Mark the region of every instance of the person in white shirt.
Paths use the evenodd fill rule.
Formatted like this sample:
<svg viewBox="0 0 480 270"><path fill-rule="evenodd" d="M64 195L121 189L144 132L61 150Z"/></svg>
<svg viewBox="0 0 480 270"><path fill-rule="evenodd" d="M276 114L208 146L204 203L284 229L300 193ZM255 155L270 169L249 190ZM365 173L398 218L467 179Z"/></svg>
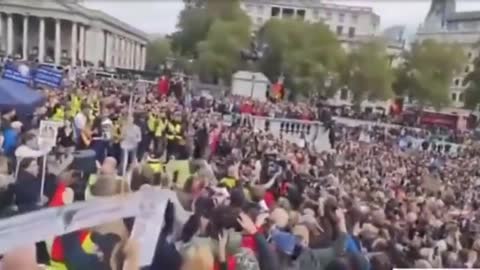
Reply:
<svg viewBox="0 0 480 270"><path fill-rule="evenodd" d="M82 108L80 112L75 115L74 120L74 125L75 137L78 138L82 130L84 130L87 124L88 120L89 111L89 107L86 105L82 105Z"/></svg>
<svg viewBox="0 0 480 270"><path fill-rule="evenodd" d="M121 159L122 169L125 169L125 165L127 168L130 162L134 162L137 158L136 156L138 144L142 141L142 135L140 127L134 123L133 116L128 116L127 122L125 126L123 127L122 132L122 136L121 147L123 151L122 157Z"/></svg>

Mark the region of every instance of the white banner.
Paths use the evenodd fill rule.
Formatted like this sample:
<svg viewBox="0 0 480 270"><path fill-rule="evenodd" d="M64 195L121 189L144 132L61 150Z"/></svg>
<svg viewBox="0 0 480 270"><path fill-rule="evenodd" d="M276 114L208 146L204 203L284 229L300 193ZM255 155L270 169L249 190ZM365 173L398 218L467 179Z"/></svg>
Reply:
<svg viewBox="0 0 480 270"><path fill-rule="evenodd" d="M89 228L122 218L137 217L139 223L136 222L133 234L140 237L139 241L141 250L141 265L148 265L153 257L157 239L163 223L164 212L169 199L179 208L175 193L169 190L163 190L150 188L133 193L106 198L93 199L89 201L76 203L58 208L48 208L0 220L0 254L17 247L45 240L51 240L56 236L61 235L84 228ZM144 229L139 231L139 224L145 224Z"/></svg>

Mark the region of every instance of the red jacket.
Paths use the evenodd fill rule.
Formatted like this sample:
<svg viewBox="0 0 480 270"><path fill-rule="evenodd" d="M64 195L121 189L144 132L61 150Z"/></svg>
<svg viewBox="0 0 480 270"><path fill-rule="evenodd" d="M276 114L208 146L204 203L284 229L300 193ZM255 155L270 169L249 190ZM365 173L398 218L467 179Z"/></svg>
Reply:
<svg viewBox="0 0 480 270"><path fill-rule="evenodd" d="M165 77L165 78L160 79L158 82L158 94L161 96L168 96L169 92L170 84L168 78Z"/></svg>
<svg viewBox="0 0 480 270"><path fill-rule="evenodd" d="M252 114L253 110L253 108L252 104L248 103L249 102L245 102L241 105L240 110L242 114Z"/></svg>

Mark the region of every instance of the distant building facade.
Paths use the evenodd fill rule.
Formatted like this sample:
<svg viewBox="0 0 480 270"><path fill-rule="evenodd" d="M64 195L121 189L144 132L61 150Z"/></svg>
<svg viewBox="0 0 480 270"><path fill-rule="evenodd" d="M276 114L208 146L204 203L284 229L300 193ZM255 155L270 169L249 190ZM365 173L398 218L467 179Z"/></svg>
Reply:
<svg viewBox="0 0 480 270"><path fill-rule="evenodd" d="M309 22L324 22L338 38L345 44L376 35L380 25L380 17L373 12L372 8L341 5L323 3L321 0L243 0L241 6L251 19L255 29L259 28L271 18L299 18Z"/></svg>
<svg viewBox="0 0 480 270"><path fill-rule="evenodd" d="M405 26L398 25L387 28L379 35L375 37L379 40L385 43L387 55L388 55L391 67L396 67L403 63L404 59L403 57L403 53L405 49L406 40L405 33ZM342 89L338 91L330 101L332 104L341 105L351 105L352 98L352 94L346 89ZM359 105L364 109L370 109L381 108L387 112L390 106L390 101L381 101L365 100ZM355 47L372 39L368 39L358 40L356 42L350 44L349 49L355 48Z"/></svg>
<svg viewBox="0 0 480 270"><path fill-rule="evenodd" d="M52 63L59 65L89 66L111 68L119 68L143 70L145 66L148 37L145 33L101 11L86 8L75 0L1 0L0 5L0 52L4 55L15 57L20 59Z"/></svg>
<svg viewBox="0 0 480 270"><path fill-rule="evenodd" d="M480 40L480 11L466 12L456 12L456 0L432 0L430 9L423 23L419 28L415 39L420 42L427 39L431 39L442 42L460 44L464 49L468 60L461 71L453 79L451 83L450 92L451 105L458 108L464 106L464 101L465 97L464 92L468 85L465 79L466 75L473 70L473 61L478 55L478 43Z"/></svg>

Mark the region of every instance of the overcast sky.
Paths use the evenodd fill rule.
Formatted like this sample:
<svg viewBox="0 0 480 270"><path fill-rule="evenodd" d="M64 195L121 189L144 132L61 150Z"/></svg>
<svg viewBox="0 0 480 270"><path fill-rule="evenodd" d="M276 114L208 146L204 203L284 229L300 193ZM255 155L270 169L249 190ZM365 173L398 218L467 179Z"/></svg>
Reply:
<svg viewBox="0 0 480 270"><path fill-rule="evenodd" d="M158 33L167 34L175 31L176 24L179 12L183 9L183 2L179 0L85 0L84 5L91 8L99 9L112 15L148 33ZM430 0L371 0L367 1L353 0L326 0L326 2L331 2L344 5L363 6L368 6L373 8L375 13L381 16L381 27L383 28L395 25L406 25L410 32L415 30L423 20L428 11L430 4ZM457 0L457 11L480 10L480 0Z"/></svg>

